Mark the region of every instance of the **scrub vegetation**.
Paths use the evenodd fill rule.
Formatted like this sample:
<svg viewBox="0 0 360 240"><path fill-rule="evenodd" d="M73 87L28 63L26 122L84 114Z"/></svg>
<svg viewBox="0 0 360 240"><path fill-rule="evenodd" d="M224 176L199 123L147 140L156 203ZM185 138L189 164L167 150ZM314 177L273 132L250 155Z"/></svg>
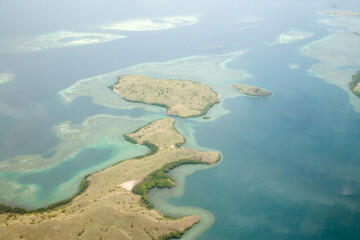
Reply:
<svg viewBox="0 0 360 240"><path fill-rule="evenodd" d="M354 94L360 97L360 70L358 71L352 76L352 80L349 84L350 89L351 89Z"/></svg>
<svg viewBox="0 0 360 240"><path fill-rule="evenodd" d="M247 95L254 96L270 96L273 94L269 91L255 86L251 86L243 84L237 84L233 85L233 87L238 90Z"/></svg>
<svg viewBox="0 0 360 240"><path fill-rule="evenodd" d="M218 95L212 90L211 86L197 82L185 80L156 79L140 75L120 76L118 81L113 85L109 86L109 88L117 92L126 100L132 102L137 102L155 105L167 108L167 114L182 117L194 117L204 115L215 104L219 102Z"/></svg>

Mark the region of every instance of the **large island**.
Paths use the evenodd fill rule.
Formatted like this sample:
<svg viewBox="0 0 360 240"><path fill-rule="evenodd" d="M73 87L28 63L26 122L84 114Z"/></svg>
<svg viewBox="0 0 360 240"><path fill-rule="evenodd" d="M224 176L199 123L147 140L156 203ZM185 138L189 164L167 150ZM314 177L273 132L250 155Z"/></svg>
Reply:
<svg viewBox="0 0 360 240"><path fill-rule="evenodd" d="M166 217L152 209L152 205L147 198L147 192L153 187L170 187L174 185L173 179L166 173L171 169L182 164L197 163L212 164L217 162L220 158L219 154L215 152L201 152L191 149L179 147L185 142L184 137L175 130L174 125L175 119L165 118L151 123L130 134L125 135L125 139L131 142L148 146L151 150L148 154L124 161L87 177L83 180L77 196L52 205L46 208L30 211L19 208L13 208L0 204L0 239L81 239L120 239L124 240L139 239L170 239L174 237L180 237L182 233L200 221L200 217L195 215L174 219Z"/></svg>
<svg viewBox="0 0 360 240"><path fill-rule="evenodd" d="M354 94L360 97L360 70L358 71L352 76L352 80L349 84L350 89L351 89Z"/></svg>
<svg viewBox="0 0 360 240"><path fill-rule="evenodd" d="M238 90L247 95L254 96L271 96L272 94L271 92L266 90L259 87L242 84L237 84L233 85L233 87Z"/></svg>
<svg viewBox="0 0 360 240"><path fill-rule="evenodd" d="M148 104L159 105L167 108L167 114L182 117L193 117L203 115L215 104L219 102L218 95L212 90L211 86L197 82L185 80L156 79L141 75L132 75L119 77L119 80L113 85L109 87L120 94L126 101L139 102Z"/></svg>

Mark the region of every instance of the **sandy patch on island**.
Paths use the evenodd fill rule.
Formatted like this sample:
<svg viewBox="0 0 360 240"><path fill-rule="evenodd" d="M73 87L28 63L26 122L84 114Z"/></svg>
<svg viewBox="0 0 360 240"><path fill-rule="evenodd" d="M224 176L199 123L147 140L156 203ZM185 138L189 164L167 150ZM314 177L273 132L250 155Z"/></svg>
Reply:
<svg viewBox="0 0 360 240"><path fill-rule="evenodd" d="M142 181L142 179L136 179L138 180L134 180L128 181L118 185L120 187L124 188L128 191L132 191L133 187L138 184L138 183Z"/></svg>

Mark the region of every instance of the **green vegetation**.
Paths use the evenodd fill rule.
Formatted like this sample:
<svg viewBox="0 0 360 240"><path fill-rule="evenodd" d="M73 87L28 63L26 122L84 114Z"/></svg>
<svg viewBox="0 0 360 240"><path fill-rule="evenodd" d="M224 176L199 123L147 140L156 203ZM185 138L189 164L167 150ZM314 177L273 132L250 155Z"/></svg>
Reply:
<svg viewBox="0 0 360 240"><path fill-rule="evenodd" d="M157 151L158 153L159 148L154 144L151 143L147 141L142 144L143 145L144 145L148 147L149 149L150 147L150 152L146 154L134 157L134 159L141 159L145 157L150 156L156 153Z"/></svg>
<svg viewBox="0 0 360 240"><path fill-rule="evenodd" d="M147 141L146 141L141 144L147 146L150 150L150 152L146 154L134 157L133 159L141 159L148 156L155 154L159 149L156 145ZM129 142L134 144L138 144L138 143L135 139L131 137L127 134L122 135L124 136L125 140L129 141ZM152 122L138 129L131 133L135 133L139 131L140 129L145 127L149 125L154 122ZM129 134L131 134L130 132Z"/></svg>
<svg viewBox="0 0 360 240"><path fill-rule="evenodd" d="M114 85L118 83L119 79L118 77L118 80L112 85L108 86L109 89L113 90L114 89Z"/></svg>
<svg viewBox="0 0 360 240"><path fill-rule="evenodd" d="M160 237L160 238L158 239L163 240L180 239L184 234L186 231L190 230L193 226L197 224L198 222L194 224L193 225L188 227L183 230L185 231L175 231Z"/></svg>
<svg viewBox="0 0 360 240"><path fill-rule="evenodd" d="M352 80L349 84L350 89L351 89L354 94L360 97L360 70L358 71L352 76Z"/></svg>
<svg viewBox="0 0 360 240"><path fill-rule="evenodd" d="M27 212L27 210L23 208L16 208L18 207L13 208L7 205L3 204L0 203L0 214L5 213L10 213L23 214Z"/></svg>
<svg viewBox="0 0 360 240"><path fill-rule="evenodd" d="M136 185L132 190L133 193L141 196L141 201L147 208L152 209L153 205L148 198L147 194L151 189L156 187L161 188L170 188L174 186L174 181L168 173L171 170L181 165L188 164L207 164L207 163L197 160L188 159L184 159L173 162L165 164L162 168L155 171L150 174L143 179L143 181Z"/></svg>

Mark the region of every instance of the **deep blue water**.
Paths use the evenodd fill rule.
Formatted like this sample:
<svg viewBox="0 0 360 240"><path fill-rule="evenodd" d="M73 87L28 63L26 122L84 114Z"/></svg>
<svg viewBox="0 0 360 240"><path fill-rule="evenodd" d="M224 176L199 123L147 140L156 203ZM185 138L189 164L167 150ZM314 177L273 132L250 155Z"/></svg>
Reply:
<svg viewBox="0 0 360 240"><path fill-rule="evenodd" d="M360 180L359 176L360 162L360 130L358 126L360 122L360 115L354 112L352 106L348 104L348 96L339 88L328 84L317 78L306 75L304 67L314 62L304 57L288 54L285 46L277 48L263 48L259 51L254 50L246 59L247 66L255 66L249 72L253 74L255 83L273 91L274 95L269 98L240 97L225 101L225 108L232 112L210 123L203 123L195 128L195 137L199 145L221 151L223 159L219 165L206 171L200 171L188 177L184 195L181 199L170 199L171 203L178 206L194 206L206 209L215 215L215 224L198 239L359 239L360 235ZM286 69L290 58L299 63L303 69L295 70ZM272 61L271 55L278 60Z"/></svg>

